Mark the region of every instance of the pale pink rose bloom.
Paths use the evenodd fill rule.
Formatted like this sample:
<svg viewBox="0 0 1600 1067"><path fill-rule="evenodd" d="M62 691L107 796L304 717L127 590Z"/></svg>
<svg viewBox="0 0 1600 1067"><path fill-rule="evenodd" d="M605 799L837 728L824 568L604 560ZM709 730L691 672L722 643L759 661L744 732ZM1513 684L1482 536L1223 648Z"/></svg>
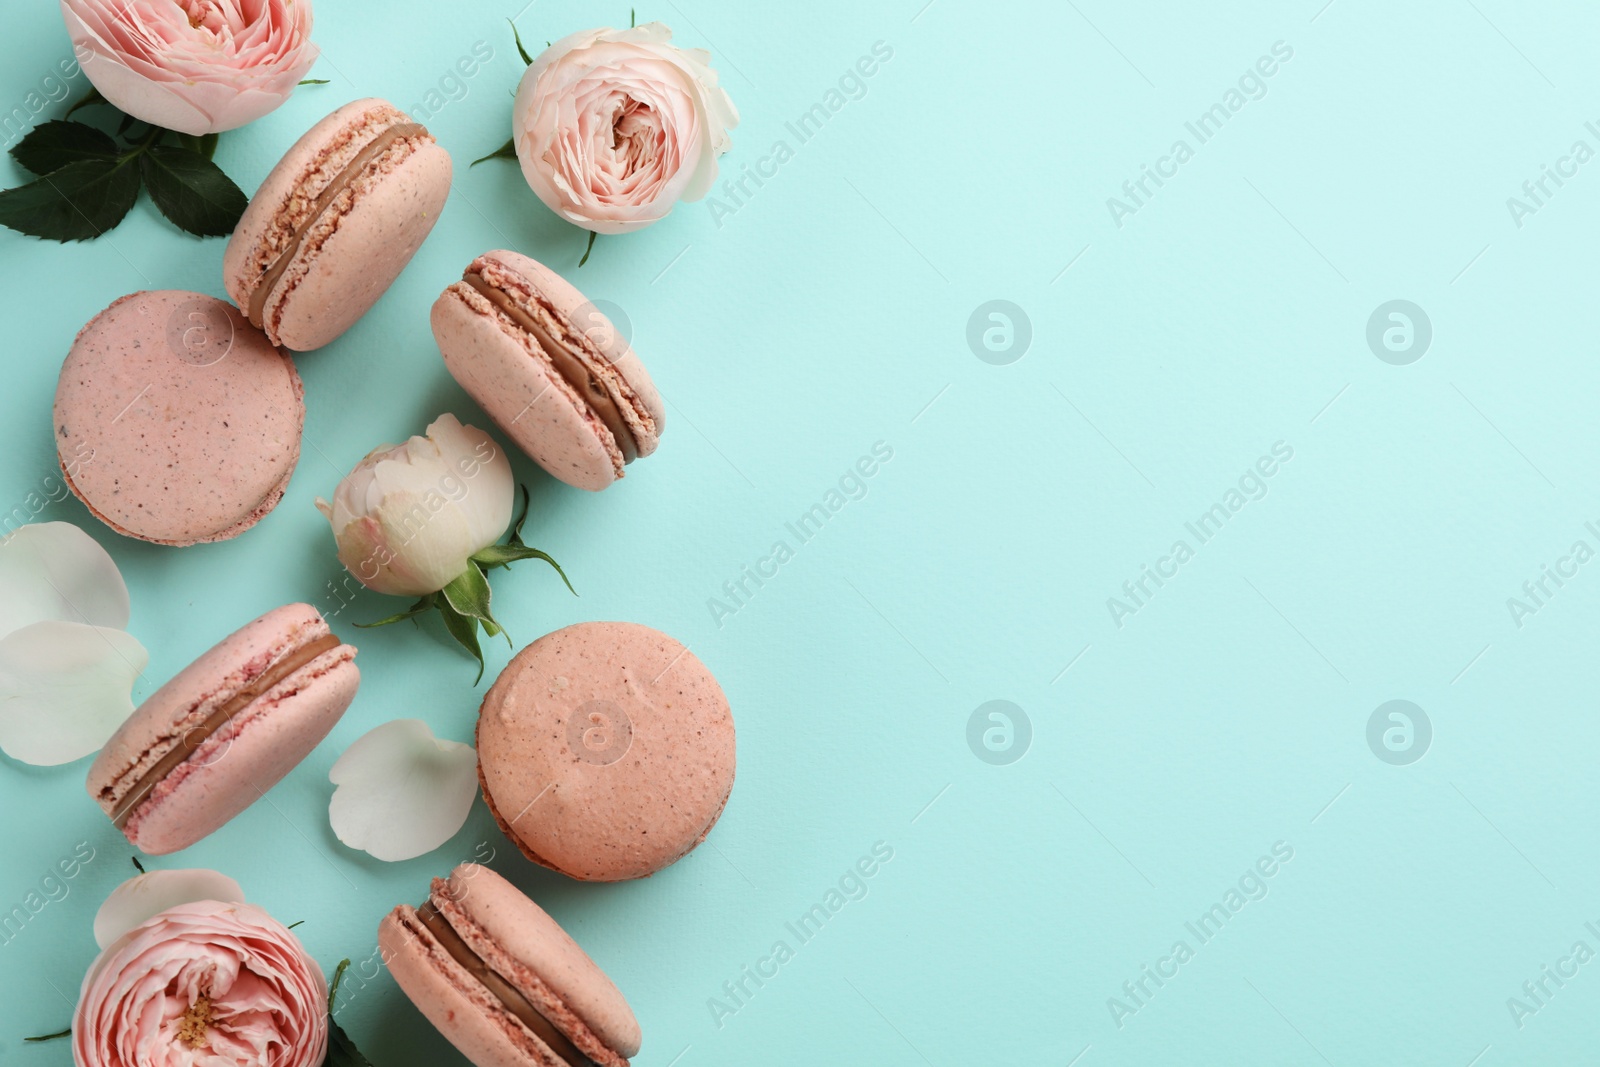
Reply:
<svg viewBox="0 0 1600 1067"><path fill-rule="evenodd" d="M739 114L711 66L709 52L674 48L669 27L654 22L626 30L599 29L580 32L557 41L538 56L523 76L514 104L513 139L526 180L544 204L573 223L598 233L613 234L640 229L666 216L678 200L699 201L710 189L718 173L717 158L732 146L728 130L738 125Z"/></svg>
<svg viewBox="0 0 1600 1067"><path fill-rule="evenodd" d="M233 129L269 113L287 99L319 54L310 39L313 18L311 0L60 0L66 26L86 76L110 103L142 121L196 136Z"/></svg>
<svg viewBox="0 0 1600 1067"><path fill-rule="evenodd" d="M166 909L121 936L96 958L84 980L72 1035L74 1060L78 1067L320 1067L328 1042L327 989L322 974L290 931L254 904L199 901Z"/></svg>

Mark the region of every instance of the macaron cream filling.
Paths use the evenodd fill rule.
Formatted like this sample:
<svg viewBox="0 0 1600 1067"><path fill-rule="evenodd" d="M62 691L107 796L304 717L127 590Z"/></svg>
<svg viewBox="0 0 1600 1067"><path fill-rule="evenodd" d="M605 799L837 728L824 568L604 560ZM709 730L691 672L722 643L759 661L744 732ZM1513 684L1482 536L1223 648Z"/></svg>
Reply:
<svg viewBox="0 0 1600 1067"><path fill-rule="evenodd" d="M493 970L486 961L473 950L457 932L442 911L435 906L430 899L416 909L417 919L450 956L493 995L508 1012L524 1024L562 1060L572 1067L596 1067L595 1062L586 1056L526 997L504 978Z"/></svg>
<svg viewBox="0 0 1600 1067"><path fill-rule="evenodd" d="M125 828L133 812L169 774L197 751L204 743L233 718L293 674L323 654L343 644L336 634L326 633L286 652L217 706L201 723L186 730L174 746L149 768L110 813L113 823L120 831Z"/></svg>
<svg viewBox="0 0 1600 1067"><path fill-rule="evenodd" d="M370 164L402 139L430 136L423 125L411 122L403 122L385 129L359 151L332 179L313 202L308 213L294 227L283 250L269 264L251 292L246 310L249 321L258 328L263 328L265 308L269 294L290 267L307 235L340 195L351 186Z"/></svg>
<svg viewBox="0 0 1600 1067"><path fill-rule="evenodd" d="M583 356L589 355L592 362L604 362L604 357L581 352L581 343L557 341L550 328L509 293L485 276L477 263L463 275L463 281L532 338L557 374L603 423L615 441L626 465L639 457L638 441L622 409L626 403L640 422L652 419L633 398L627 395L619 373L608 367L609 373L598 371ZM554 324L565 326L548 306L541 305ZM566 332L582 334L567 327Z"/></svg>

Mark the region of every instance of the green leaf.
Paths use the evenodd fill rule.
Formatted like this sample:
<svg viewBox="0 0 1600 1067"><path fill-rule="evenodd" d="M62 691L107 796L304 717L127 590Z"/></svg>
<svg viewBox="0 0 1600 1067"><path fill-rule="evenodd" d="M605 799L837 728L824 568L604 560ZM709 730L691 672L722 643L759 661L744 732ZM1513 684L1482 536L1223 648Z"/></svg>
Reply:
<svg viewBox="0 0 1600 1067"><path fill-rule="evenodd" d="M181 145L188 150L209 159L213 159L219 136L215 133L198 136L179 133L177 136Z"/></svg>
<svg viewBox="0 0 1600 1067"><path fill-rule="evenodd" d="M108 103L97 88L91 88L86 95L70 106L64 117L69 117L78 110L84 107Z"/></svg>
<svg viewBox="0 0 1600 1067"><path fill-rule="evenodd" d="M71 1036L72 1030L69 1028L58 1032L44 1035L24 1037L24 1042L42 1042Z"/></svg>
<svg viewBox="0 0 1600 1067"><path fill-rule="evenodd" d="M117 146L109 135L86 124L54 119L37 127L9 151L16 162L36 175L48 174L72 163L92 159L115 159L118 154Z"/></svg>
<svg viewBox="0 0 1600 1067"><path fill-rule="evenodd" d="M226 236L234 230L248 203L248 199L235 183L213 162L202 155L181 147L153 145L140 156L140 169L153 201L165 216L181 229L199 236Z"/></svg>
<svg viewBox="0 0 1600 1067"><path fill-rule="evenodd" d="M316 85L330 84L329 79L303 79L297 83L297 86Z"/></svg>
<svg viewBox="0 0 1600 1067"><path fill-rule="evenodd" d="M630 7L630 28L636 28L636 10Z"/></svg>
<svg viewBox="0 0 1600 1067"><path fill-rule="evenodd" d="M482 621L485 630L491 637L499 635L502 631L490 610L491 592L486 576L481 568L473 564L441 591L451 607L460 614Z"/></svg>
<svg viewBox="0 0 1600 1067"><path fill-rule="evenodd" d="M416 601L410 608L405 611L374 622L354 624L360 628L373 628L391 624L413 618L430 610L434 607L436 594L429 594Z"/></svg>
<svg viewBox="0 0 1600 1067"><path fill-rule="evenodd" d="M140 861L137 856L130 856L130 859L133 865L138 871L141 874L147 873L143 865Z"/></svg>
<svg viewBox="0 0 1600 1067"><path fill-rule="evenodd" d="M473 685L480 683L484 670L484 660L477 636L478 623L476 619L463 615L455 610L448 602L440 602L438 606L446 627L452 636L478 660L479 670Z"/></svg>
<svg viewBox="0 0 1600 1067"><path fill-rule="evenodd" d="M327 1054L324 1063L324 1067L372 1067L371 1063L356 1047L344 1029L330 1019L329 1041Z"/></svg>
<svg viewBox="0 0 1600 1067"><path fill-rule="evenodd" d="M491 153L473 161L469 166L475 166L479 163L492 159L502 158L515 160L517 156L514 136L498 149Z"/></svg>
<svg viewBox="0 0 1600 1067"><path fill-rule="evenodd" d="M522 500L520 510L511 527L511 535L507 542L511 545L518 546L523 545L521 534L522 529L528 514L530 502L530 493L525 483L519 483L519 488Z"/></svg>
<svg viewBox="0 0 1600 1067"><path fill-rule="evenodd" d="M586 249L578 265L580 267L585 265L594 246L598 233L590 230Z"/></svg>
<svg viewBox="0 0 1600 1067"><path fill-rule="evenodd" d="M122 137L137 120L131 115L127 114L123 114L117 128L117 135Z"/></svg>
<svg viewBox="0 0 1600 1067"><path fill-rule="evenodd" d="M470 557L473 561L485 567L506 567L512 562L527 559L540 559L552 566L572 593L577 595L571 583L560 566L553 558L543 551L519 544L489 546Z"/></svg>
<svg viewBox="0 0 1600 1067"><path fill-rule="evenodd" d="M140 186L139 169L125 161L91 159L72 163L26 185L0 192L0 224L31 236L64 242L91 239L118 225L135 202Z"/></svg>
<svg viewBox="0 0 1600 1067"><path fill-rule="evenodd" d="M507 19L513 30L517 50L525 65L532 65L533 59L529 56L520 39L520 35L513 20Z"/></svg>

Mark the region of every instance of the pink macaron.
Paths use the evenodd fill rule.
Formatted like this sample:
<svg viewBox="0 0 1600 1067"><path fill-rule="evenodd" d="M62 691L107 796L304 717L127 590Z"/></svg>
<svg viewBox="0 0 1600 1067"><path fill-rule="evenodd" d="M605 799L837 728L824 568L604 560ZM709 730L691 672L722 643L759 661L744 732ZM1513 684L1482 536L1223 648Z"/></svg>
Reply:
<svg viewBox="0 0 1600 1067"><path fill-rule="evenodd" d="M543 265L523 255L502 249L481 255L436 301L430 314L433 331L449 372L513 441L555 478L579 488L598 492L623 477L626 464L655 452L664 427L665 407L646 370L621 332L572 285Z"/></svg>
<svg viewBox="0 0 1600 1067"><path fill-rule="evenodd" d="M298 352L319 348L343 334L377 301L414 255L435 224L449 194L452 170L450 157L423 126L383 99L362 99L336 109L299 139L260 185L228 242L223 263L225 288L251 321L275 342Z"/></svg>
<svg viewBox="0 0 1600 1067"><path fill-rule="evenodd" d="M146 291L119 298L81 329L61 368L54 405L55 440L67 484L93 514L119 533L160 544L183 545L228 539L251 527L276 506L298 461L305 411L302 383L291 360L225 301L189 291Z"/></svg>
<svg viewBox="0 0 1600 1067"><path fill-rule="evenodd" d="M200 657L141 704L100 752L88 771L87 790L133 845L158 856L188 847L223 826L285 776L328 734L353 699L360 680L353 647L342 643L310 604L287 604L247 624Z"/></svg>
<svg viewBox="0 0 1600 1067"><path fill-rule="evenodd" d="M618 988L549 915L493 870L465 862L444 879L434 879L428 899L418 907L399 905L380 922L378 941L382 955L401 989L445 1037L476 1067L626 1067L641 1045L640 1025Z"/></svg>
<svg viewBox="0 0 1600 1067"><path fill-rule="evenodd" d="M578 880L614 881L647 876L675 862L706 838L729 798L735 775L735 728L728 701L710 670L679 642L651 628L632 623L592 622L569 626L538 639L518 653L504 669L482 702L476 734L480 779L486 803L501 828L529 859Z"/></svg>

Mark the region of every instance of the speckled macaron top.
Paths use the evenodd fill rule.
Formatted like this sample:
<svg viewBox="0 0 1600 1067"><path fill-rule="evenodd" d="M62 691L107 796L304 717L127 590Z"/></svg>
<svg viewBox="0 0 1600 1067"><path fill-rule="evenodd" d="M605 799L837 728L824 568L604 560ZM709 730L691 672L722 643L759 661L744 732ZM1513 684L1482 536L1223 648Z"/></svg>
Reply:
<svg viewBox="0 0 1600 1067"><path fill-rule="evenodd" d="M649 375L621 331L571 284L541 263L515 252L497 249L479 257L437 298L431 313L432 328L448 370L509 437L548 472L570 485L595 492L622 478L627 464L655 452L665 425L665 407Z"/></svg>
<svg viewBox="0 0 1600 1067"><path fill-rule="evenodd" d="M361 99L338 108L300 138L262 182L228 242L223 262L225 288L251 321L274 341L298 352L322 347L346 331L373 305L406 266L435 224L448 196L452 169L450 157L423 126L385 100Z"/></svg>
<svg viewBox="0 0 1600 1067"><path fill-rule="evenodd" d="M444 879L434 879L425 904L400 904L380 924L378 941L389 967L404 992L465 1056L480 1067L564 1067L585 1063L625 1067L641 1046L641 1029L625 998L602 970L545 911L492 869L465 862Z"/></svg>
<svg viewBox="0 0 1600 1067"><path fill-rule="evenodd" d="M95 516L122 534L161 544L182 545L233 538L255 524L277 504L297 463L305 414L302 383L291 361L226 302L190 291L146 291L122 297L84 326L62 365L54 405L55 439L66 482Z"/></svg>
<svg viewBox="0 0 1600 1067"><path fill-rule="evenodd" d="M621 622L590 622L566 627L534 641L511 660L484 698L477 727L480 778L488 805L501 827L530 859L580 880L611 881L643 877L674 863L706 837L727 803L735 773L735 728L726 696L707 667L678 641L646 626Z"/></svg>

